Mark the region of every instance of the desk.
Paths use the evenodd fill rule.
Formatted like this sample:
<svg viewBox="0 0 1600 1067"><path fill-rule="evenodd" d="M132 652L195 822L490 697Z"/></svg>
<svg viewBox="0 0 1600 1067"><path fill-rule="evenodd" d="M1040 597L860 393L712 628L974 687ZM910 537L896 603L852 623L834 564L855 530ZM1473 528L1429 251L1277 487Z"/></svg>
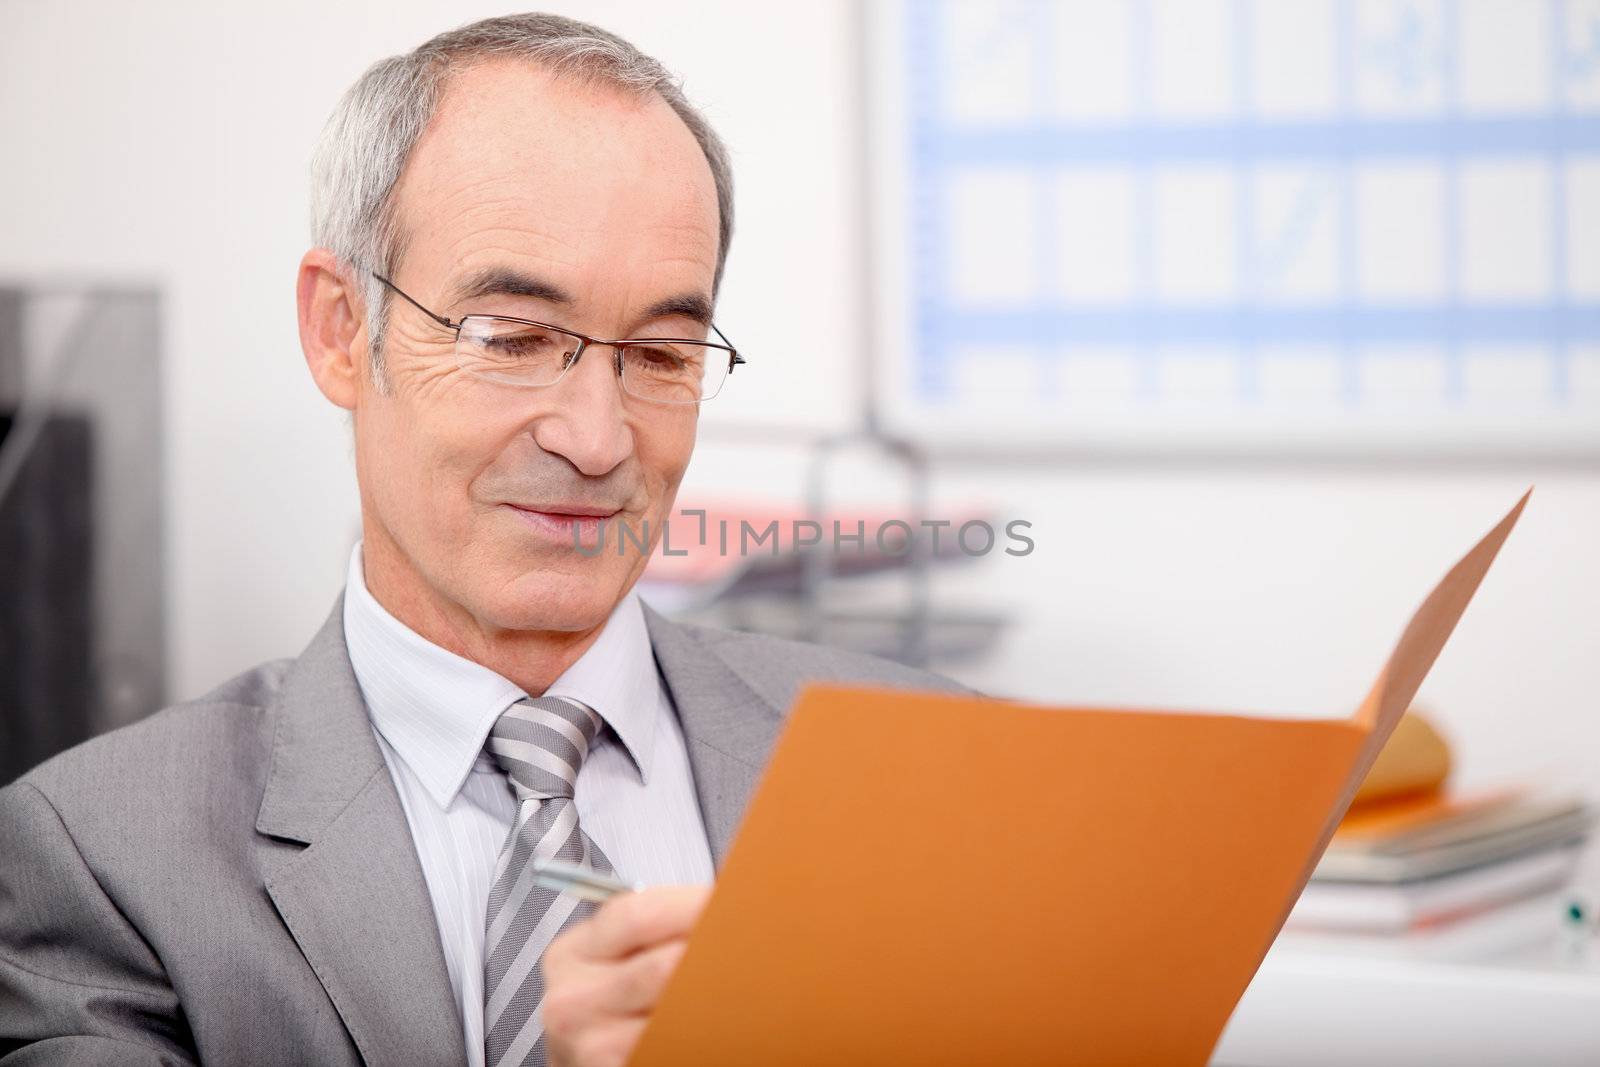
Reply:
<svg viewBox="0 0 1600 1067"><path fill-rule="evenodd" d="M1330 1067L1363 1064L1375 1067L1457 1067L1521 1065L1591 1067L1600 1064L1600 938L1575 938L1561 927L1562 896L1546 896L1422 938L1382 939L1315 937L1286 932L1272 948L1225 1031L1213 1059L1213 1067Z"/></svg>

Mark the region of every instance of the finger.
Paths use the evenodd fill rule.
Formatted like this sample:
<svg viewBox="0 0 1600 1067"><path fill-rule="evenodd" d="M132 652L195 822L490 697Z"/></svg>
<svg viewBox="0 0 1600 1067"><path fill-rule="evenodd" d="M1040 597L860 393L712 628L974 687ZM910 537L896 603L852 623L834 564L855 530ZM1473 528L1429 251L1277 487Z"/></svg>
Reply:
<svg viewBox="0 0 1600 1067"><path fill-rule="evenodd" d="M639 952L608 968L599 1009L610 1016L629 1016L646 1014L654 1008L669 979L676 969L687 947L687 940L680 939L663 943Z"/></svg>
<svg viewBox="0 0 1600 1067"><path fill-rule="evenodd" d="M550 1043L552 1064L560 1060L587 1064L600 1061L578 1056L556 1056L556 1049L569 1049L602 1032L614 1035L616 1026L637 1020L641 1028L686 950L687 941L677 939L634 954L620 961L601 963L572 961L559 975L545 965L546 990L542 1002L543 1020Z"/></svg>
<svg viewBox="0 0 1600 1067"><path fill-rule="evenodd" d="M668 886L650 888L617 896L607 901L592 918L572 928L570 948L574 953L593 959L618 959L645 948L686 936L709 898L711 888L703 886Z"/></svg>
<svg viewBox="0 0 1600 1067"><path fill-rule="evenodd" d="M625 1067L645 1028L647 1020L643 1018L629 1018L607 1023L604 1027L585 1033L574 1042L571 1056L562 1058L591 1067ZM557 1063L556 1049L552 1048L552 1064Z"/></svg>

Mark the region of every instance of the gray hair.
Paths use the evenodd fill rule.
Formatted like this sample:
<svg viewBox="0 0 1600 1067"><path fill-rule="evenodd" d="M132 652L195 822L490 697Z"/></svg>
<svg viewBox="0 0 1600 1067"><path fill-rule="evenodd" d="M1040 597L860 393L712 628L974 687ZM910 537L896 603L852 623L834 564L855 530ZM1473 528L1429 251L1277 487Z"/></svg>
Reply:
<svg viewBox="0 0 1600 1067"><path fill-rule="evenodd" d="M311 225L313 242L334 252L350 270L363 275L372 374L381 386L384 380L381 352L388 303L386 290L368 271L392 275L397 266L402 238L391 196L412 151L432 117L452 74L476 62L501 57L525 60L561 76L606 85L643 96L656 93L676 112L700 144L712 172L718 200L720 235L714 286L719 286L733 228L732 175L727 150L704 117L687 101L678 79L656 60L615 34L573 19L538 12L489 18L437 35L411 52L376 62L347 90L327 122L312 158Z"/></svg>

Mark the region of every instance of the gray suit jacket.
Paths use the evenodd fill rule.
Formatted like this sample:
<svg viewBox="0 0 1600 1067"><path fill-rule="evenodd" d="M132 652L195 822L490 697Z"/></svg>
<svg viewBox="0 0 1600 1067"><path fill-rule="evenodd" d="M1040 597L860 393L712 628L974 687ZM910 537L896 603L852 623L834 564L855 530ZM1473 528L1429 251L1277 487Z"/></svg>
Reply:
<svg viewBox="0 0 1600 1067"><path fill-rule="evenodd" d="M398 797L375 739L347 655L338 604L299 659L265 664L196 699L79 746L40 766L0 792L0 1058L7 1064L455 1064L464 1062L463 1039L427 890ZM646 612L658 664L680 719L713 856L719 866L795 691L808 680L830 679L919 688L951 688L949 681L877 659L819 647L673 623Z"/></svg>

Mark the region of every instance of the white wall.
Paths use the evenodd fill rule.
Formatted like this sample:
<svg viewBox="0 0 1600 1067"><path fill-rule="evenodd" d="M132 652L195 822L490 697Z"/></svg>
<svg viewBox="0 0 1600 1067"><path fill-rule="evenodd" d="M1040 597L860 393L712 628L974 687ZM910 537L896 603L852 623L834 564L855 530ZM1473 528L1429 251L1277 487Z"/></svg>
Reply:
<svg viewBox="0 0 1600 1067"><path fill-rule="evenodd" d="M357 518L344 420L317 395L300 358L293 313L294 268L307 245L306 173L311 145L338 96L371 61L411 47L440 29L506 10L500 5L425 2L329 4L300 1L269 6L196 2L133 5L112 2L12 4L0 15L4 105L0 112L0 277L107 276L158 280L166 290L173 676L177 695L191 695L265 657L296 653L321 620L340 585ZM816 354L799 351L792 294L849 322L860 317L845 265L852 238L840 221L853 188L838 136L852 104L837 90L849 53L839 6L697 5L602 3L547 5L619 29L647 50L669 57L734 148L742 213L722 320L741 346L762 354L762 377L741 375L740 417L773 420L814 417L829 404ZM769 77L776 48L795 66L781 85ZM821 356L837 365L850 355L842 349Z"/></svg>
<svg viewBox="0 0 1600 1067"><path fill-rule="evenodd" d="M165 286L172 675L176 696L190 696L255 661L298 652L338 590L356 520L346 427L314 390L300 360L292 313L294 267L306 244L305 175L310 147L333 101L368 62L499 7L406 0L379 4L35 3L8 4L0 44L0 277L76 276L153 278ZM990 689L1043 699L1321 713L1343 711L1361 696L1405 617L1435 578L1531 483L1540 483L1531 509L1423 694L1460 745L1468 778L1538 772L1600 785L1600 467L1541 468L1509 461L1491 467L1090 465L940 472L942 499L980 499L1034 524L1039 550L1028 559L995 558L941 581L940 596L1014 607L1018 619L998 658L967 676ZM735 150L740 220L720 320L752 358L707 420L842 427L855 401L831 387L861 355L855 194L850 5L608 2L548 5L616 29L677 68ZM719 444L708 436L685 490L750 487L776 492L798 485L800 457L794 449ZM818 321L844 323L833 346L801 346Z"/></svg>

